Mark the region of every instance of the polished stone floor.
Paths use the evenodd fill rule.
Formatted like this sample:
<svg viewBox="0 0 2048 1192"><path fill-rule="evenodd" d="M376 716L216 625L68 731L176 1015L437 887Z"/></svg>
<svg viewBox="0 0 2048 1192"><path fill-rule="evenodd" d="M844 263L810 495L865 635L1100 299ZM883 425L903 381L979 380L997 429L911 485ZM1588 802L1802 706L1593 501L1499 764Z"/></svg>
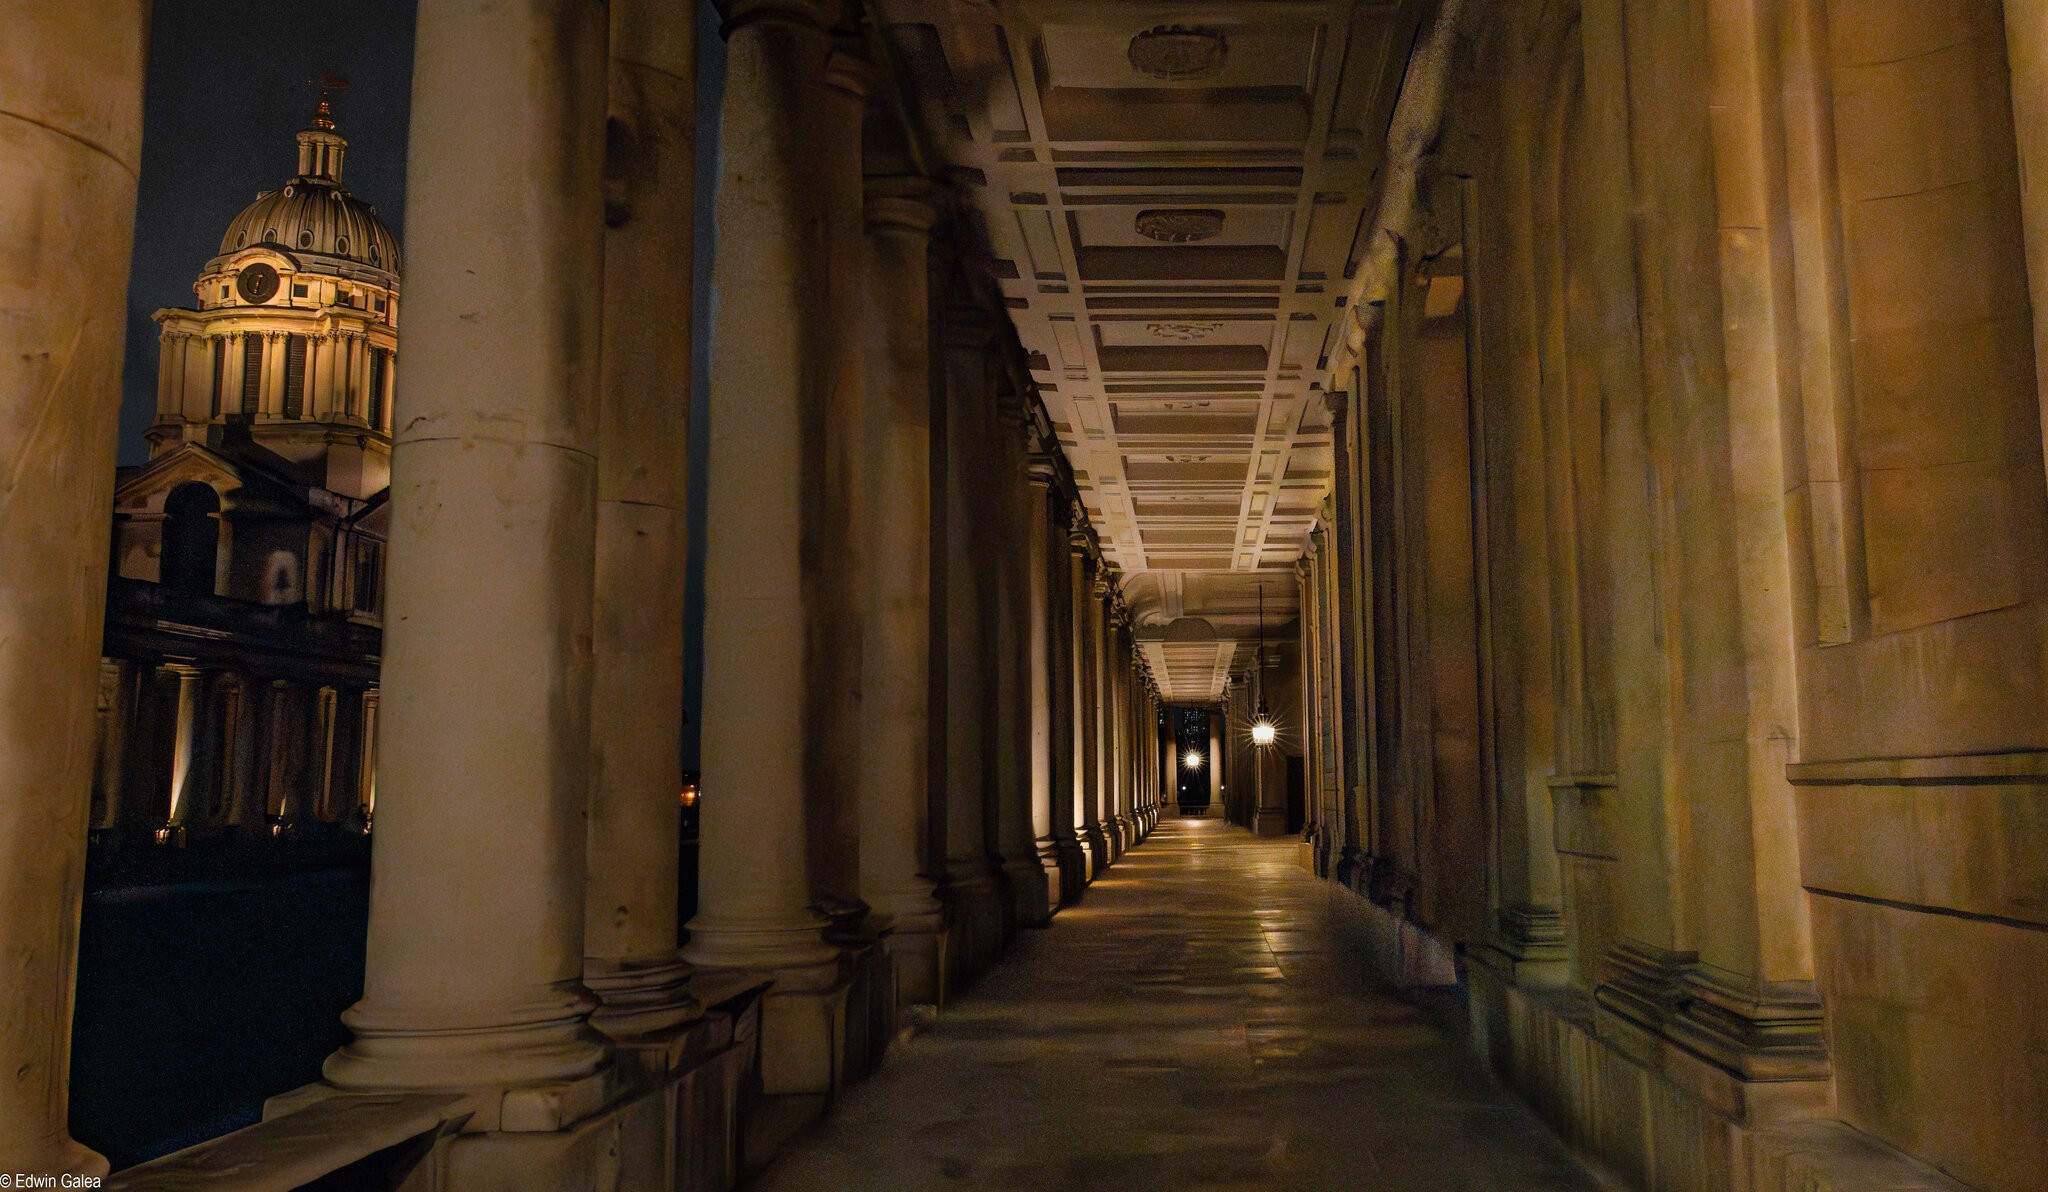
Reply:
<svg viewBox="0 0 2048 1192"><path fill-rule="evenodd" d="M879 1073L845 1095L828 1117L790 1147L754 1186L776 1192L947 1189L1249 1192L1269 1189L1392 1192L1543 1192L1598 1189L1540 1122L1416 1009L1373 985L1333 927L1328 887L1297 867L1294 842L1264 842L1216 821L1168 819L1047 930L1030 933L929 1031L896 1048Z"/></svg>

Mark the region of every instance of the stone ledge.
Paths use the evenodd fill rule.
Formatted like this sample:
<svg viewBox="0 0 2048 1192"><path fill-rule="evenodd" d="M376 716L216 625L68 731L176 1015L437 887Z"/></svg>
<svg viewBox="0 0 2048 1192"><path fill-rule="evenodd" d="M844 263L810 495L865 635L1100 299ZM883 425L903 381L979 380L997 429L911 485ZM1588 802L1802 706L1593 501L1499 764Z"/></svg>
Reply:
<svg viewBox="0 0 2048 1192"><path fill-rule="evenodd" d="M447 1094L351 1094L309 1099L296 1110L117 1173L106 1183L106 1188L175 1192L231 1186L251 1192L285 1192L341 1171L380 1152L417 1140L421 1159L440 1138L461 1131L473 1116L469 1097Z"/></svg>
<svg viewBox="0 0 2048 1192"><path fill-rule="evenodd" d="M1844 1124L1830 1121L1809 1123L1756 1135L1755 1192L1970 1192L1969 1187L1921 1163Z"/></svg>

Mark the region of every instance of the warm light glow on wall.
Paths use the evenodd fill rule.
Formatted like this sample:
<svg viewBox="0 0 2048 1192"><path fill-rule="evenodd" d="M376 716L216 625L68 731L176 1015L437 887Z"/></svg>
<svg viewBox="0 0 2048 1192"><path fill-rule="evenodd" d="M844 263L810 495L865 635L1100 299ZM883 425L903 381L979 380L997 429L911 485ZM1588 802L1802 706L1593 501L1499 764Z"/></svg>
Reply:
<svg viewBox="0 0 2048 1192"><path fill-rule="evenodd" d="M1185 767L1190 770L1199 770L1203 763L1203 756L1199 751L1189 750L1186 754L1184 760Z"/></svg>

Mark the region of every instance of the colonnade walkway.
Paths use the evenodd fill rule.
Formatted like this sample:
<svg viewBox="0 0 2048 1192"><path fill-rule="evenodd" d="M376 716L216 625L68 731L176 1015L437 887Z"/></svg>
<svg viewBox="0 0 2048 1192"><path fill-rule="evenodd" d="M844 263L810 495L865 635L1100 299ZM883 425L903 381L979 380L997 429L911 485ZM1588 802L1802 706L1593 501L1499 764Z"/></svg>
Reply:
<svg viewBox="0 0 2048 1192"><path fill-rule="evenodd" d="M1166 819L1045 931L1024 935L1005 961L959 999L928 1032L895 1050L879 1072L843 1097L825 1119L783 1153L754 1185L755 1191L975 1189L1248 1192L1265 1189L1412 1192L1524 1192L1598 1189L1546 1127L1420 1011L1372 982L1357 951L1338 932L1328 899L1351 896L1306 874L1295 861L1297 842L1260 839L1218 820Z"/></svg>

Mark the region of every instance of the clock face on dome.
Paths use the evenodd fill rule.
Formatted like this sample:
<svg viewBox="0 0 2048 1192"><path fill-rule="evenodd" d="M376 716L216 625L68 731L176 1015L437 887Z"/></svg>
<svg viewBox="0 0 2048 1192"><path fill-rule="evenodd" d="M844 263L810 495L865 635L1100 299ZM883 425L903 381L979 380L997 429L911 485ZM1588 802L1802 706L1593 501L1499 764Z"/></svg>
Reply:
<svg viewBox="0 0 2048 1192"><path fill-rule="evenodd" d="M279 276L273 267L264 263L257 263L242 268L237 279L237 289L243 299L251 303L261 304L267 302L279 289Z"/></svg>

